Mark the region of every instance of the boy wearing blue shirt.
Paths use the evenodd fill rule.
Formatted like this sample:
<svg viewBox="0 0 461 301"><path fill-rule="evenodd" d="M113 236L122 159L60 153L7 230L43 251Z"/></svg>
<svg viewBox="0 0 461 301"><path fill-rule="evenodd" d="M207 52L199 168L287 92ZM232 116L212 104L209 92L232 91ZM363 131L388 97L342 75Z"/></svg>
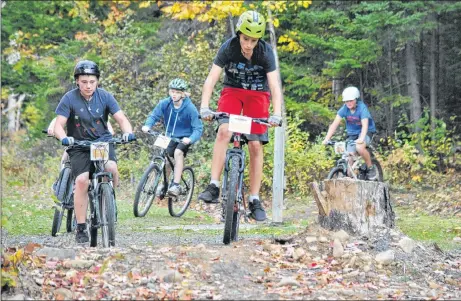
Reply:
<svg viewBox="0 0 461 301"><path fill-rule="evenodd" d="M376 129L374 121L365 103L360 100L360 91L355 87L348 87L343 91L342 96L344 104L338 111L334 121L330 126L323 143L326 144L334 134L342 119L346 119L346 124L347 140L354 140L356 144L348 144L347 151L351 153L357 152L364 160L367 165L367 180L376 180L377 176L376 167L372 164L370 154L366 148L367 145L370 144L371 140L368 133L375 133Z"/></svg>
<svg viewBox="0 0 461 301"><path fill-rule="evenodd" d="M169 84L169 97L161 100L147 118L142 130L144 132L148 132L150 128L162 119L165 127L165 136L173 138L179 138L181 142L170 141L167 150L169 156L174 158L175 161L173 181L169 187L168 194L175 197L181 193L179 184L184 166L184 159L191 145L199 140L203 131L203 125L199 117L198 111L186 92L188 85L183 79L175 78Z"/></svg>

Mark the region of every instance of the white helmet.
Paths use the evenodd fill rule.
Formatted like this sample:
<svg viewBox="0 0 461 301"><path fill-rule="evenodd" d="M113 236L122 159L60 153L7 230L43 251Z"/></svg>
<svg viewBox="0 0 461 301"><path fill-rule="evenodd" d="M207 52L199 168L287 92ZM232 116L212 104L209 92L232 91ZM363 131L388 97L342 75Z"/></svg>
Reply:
<svg viewBox="0 0 461 301"><path fill-rule="evenodd" d="M343 102L358 99L360 96L360 92L356 87L352 86L351 87L347 87L342 93L342 98Z"/></svg>

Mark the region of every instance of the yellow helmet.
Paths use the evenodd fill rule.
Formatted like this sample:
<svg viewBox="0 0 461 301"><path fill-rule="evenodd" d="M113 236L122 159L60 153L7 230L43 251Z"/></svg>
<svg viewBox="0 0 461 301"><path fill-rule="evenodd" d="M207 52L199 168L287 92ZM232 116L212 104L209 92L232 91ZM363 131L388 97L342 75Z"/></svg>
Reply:
<svg viewBox="0 0 461 301"><path fill-rule="evenodd" d="M239 31L248 36L254 38L262 38L265 32L266 23L264 17L259 13L255 11L247 11L242 13L237 23L236 27L236 31Z"/></svg>

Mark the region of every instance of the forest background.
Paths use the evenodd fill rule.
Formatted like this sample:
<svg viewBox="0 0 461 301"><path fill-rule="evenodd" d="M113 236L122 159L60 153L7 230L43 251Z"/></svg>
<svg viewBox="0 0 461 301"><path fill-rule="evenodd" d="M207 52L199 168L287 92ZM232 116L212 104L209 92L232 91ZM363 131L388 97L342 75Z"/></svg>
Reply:
<svg viewBox="0 0 461 301"><path fill-rule="evenodd" d="M461 104L461 2L441 1L194 1L187 2L155 1L1 1L1 35L2 187L29 186L39 183L51 184L57 175L62 148L56 140L48 139L41 132L55 116L54 111L63 94L75 87L72 72L77 60L89 59L98 63L101 70L101 87L113 93L138 133L148 114L159 100L167 96L167 84L172 78L181 77L189 82L192 101L199 107L202 86L219 46L232 35L232 26L243 11L254 8L267 17L269 9L273 16L286 111L285 182L286 195L303 196L309 194L309 182L324 178L334 163L332 151L319 143L342 103L340 96L342 89L350 85L358 86L376 122L378 131L375 141L385 173L385 180L397 189L432 188L449 190L459 188L459 181L453 182L453 175L459 175L460 165ZM150 160L150 142L140 134L138 144L119 150L119 166L123 181L136 183ZM200 189L208 182L212 147L215 135L215 124L205 124L203 136L188 159L195 169ZM271 130L271 143L265 148L264 193L271 195L274 138ZM219 82L213 93L213 109L222 86Z"/></svg>

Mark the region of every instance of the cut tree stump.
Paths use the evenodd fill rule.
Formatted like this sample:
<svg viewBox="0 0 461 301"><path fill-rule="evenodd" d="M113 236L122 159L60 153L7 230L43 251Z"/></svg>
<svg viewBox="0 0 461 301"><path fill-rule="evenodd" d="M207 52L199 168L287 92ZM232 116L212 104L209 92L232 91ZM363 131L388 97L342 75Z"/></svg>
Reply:
<svg viewBox="0 0 461 301"><path fill-rule="evenodd" d="M349 178L326 180L320 183L314 182L311 185L312 191L319 210L319 223L322 227L332 231L336 231L342 229L353 235L365 235L378 226L386 226L390 228L394 227L395 216L391 204L389 190L387 184L381 182L357 180Z"/></svg>

